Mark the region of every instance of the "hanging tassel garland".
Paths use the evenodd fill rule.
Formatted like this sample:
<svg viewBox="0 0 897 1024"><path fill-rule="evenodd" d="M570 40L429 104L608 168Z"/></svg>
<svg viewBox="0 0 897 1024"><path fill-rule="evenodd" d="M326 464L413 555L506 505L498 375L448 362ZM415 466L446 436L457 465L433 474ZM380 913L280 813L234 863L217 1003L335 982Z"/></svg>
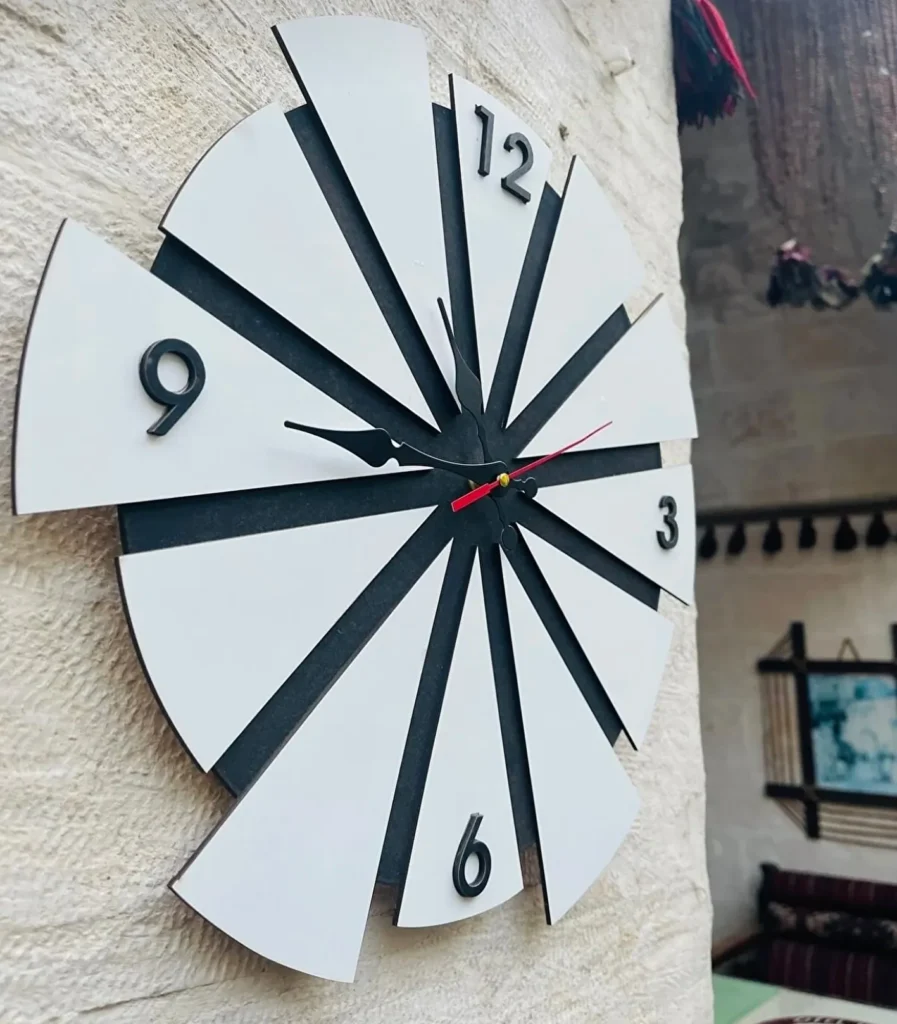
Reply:
<svg viewBox="0 0 897 1024"><path fill-rule="evenodd" d="M859 547L859 536L851 521L850 515L870 516L863 528L866 547L881 549L889 548L892 541L897 541L897 531L892 532L885 518L886 512L897 511L897 499L890 499L882 502L877 510L868 506L845 513L836 507L820 507L819 512L807 512L797 509L763 510L762 520L756 513L761 510L741 510L748 522L766 524L761 546L763 553L768 556L774 556L784 549L784 538L780 523L781 519L800 522L797 538L797 548L803 552L817 547L818 533L814 519L820 517L826 520L837 519L837 526L833 535L833 550L840 552L851 552ZM706 517L698 516L698 524L704 531L698 546L698 556L706 561L716 556L720 546L715 527L732 527L724 546L726 555L734 558L743 554L747 548L746 519L739 520L731 513L722 513L715 522L712 513Z"/></svg>
<svg viewBox="0 0 897 1024"><path fill-rule="evenodd" d="M778 247L767 290L767 303L771 306L788 305L794 307L802 307L808 304L815 309L841 309L853 302L860 294L860 287L837 268L825 266L818 269L810 259L810 251L792 239Z"/></svg>
<svg viewBox="0 0 897 1024"><path fill-rule="evenodd" d="M792 238L777 249L765 299L770 306L788 305L794 307L810 306L816 310L843 309L864 293L877 308L887 308L897 301L897 231L891 229L878 253L867 262L862 272L860 283L855 282L844 271L828 266L817 267L810 258L810 250Z"/></svg>

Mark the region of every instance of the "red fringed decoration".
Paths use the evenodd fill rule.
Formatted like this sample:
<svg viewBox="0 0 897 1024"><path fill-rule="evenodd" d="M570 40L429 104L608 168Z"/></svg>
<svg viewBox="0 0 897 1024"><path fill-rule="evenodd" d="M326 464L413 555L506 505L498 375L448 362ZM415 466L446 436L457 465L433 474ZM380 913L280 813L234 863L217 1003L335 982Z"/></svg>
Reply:
<svg viewBox="0 0 897 1024"><path fill-rule="evenodd" d="M672 23L674 54L674 72L676 84L679 126L690 124L701 127L706 120L712 121L733 114L742 92L755 99L755 93L721 15L710 0L672 0Z"/></svg>
<svg viewBox="0 0 897 1024"><path fill-rule="evenodd" d="M698 7L703 15L711 35L719 51L734 71L745 92L753 99L757 98L742 62L736 50L723 18L717 8L708 0L697 0Z"/></svg>

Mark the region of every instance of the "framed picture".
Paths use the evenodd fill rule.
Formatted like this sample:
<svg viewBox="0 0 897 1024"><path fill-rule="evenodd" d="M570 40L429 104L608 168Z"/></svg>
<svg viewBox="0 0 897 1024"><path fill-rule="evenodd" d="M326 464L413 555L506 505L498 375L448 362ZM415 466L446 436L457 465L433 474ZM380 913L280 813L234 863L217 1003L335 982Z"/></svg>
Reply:
<svg viewBox="0 0 897 1024"><path fill-rule="evenodd" d="M868 845L897 847L897 625L890 627L894 654L891 661L867 661L857 657L823 660L808 658L804 623L792 623L787 635L757 666L761 677L767 795L779 802L783 810L813 839L823 838ZM848 640L844 647L857 654Z"/></svg>
<svg viewBox="0 0 897 1024"><path fill-rule="evenodd" d="M853 671L840 674L809 673L808 682L814 772L818 786L845 792L884 794L897 797L897 680L894 676Z"/></svg>

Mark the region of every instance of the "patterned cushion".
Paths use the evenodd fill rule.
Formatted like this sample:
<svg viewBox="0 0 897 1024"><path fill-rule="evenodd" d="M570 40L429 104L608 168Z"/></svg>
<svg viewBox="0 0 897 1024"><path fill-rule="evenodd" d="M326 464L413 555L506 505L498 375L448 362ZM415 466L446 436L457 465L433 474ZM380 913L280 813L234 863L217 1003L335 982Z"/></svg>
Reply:
<svg viewBox="0 0 897 1024"><path fill-rule="evenodd" d="M838 946L849 951L897 954L897 921L880 918L864 917L839 911L817 910L792 906L773 901L766 905L764 920L764 929L769 932Z"/></svg>

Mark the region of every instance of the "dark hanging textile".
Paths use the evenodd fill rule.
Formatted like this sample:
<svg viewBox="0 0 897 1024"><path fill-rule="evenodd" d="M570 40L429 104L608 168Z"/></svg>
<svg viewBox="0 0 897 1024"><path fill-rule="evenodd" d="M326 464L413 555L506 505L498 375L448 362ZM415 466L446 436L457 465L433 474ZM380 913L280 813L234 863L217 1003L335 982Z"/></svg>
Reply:
<svg viewBox="0 0 897 1024"><path fill-rule="evenodd" d="M752 141L763 197L782 221L785 231L820 258L842 267L852 267L860 283L864 274L858 271L885 240L897 200L897 0L726 0L744 60L757 92L756 102L749 105Z"/></svg>
<svg viewBox="0 0 897 1024"><path fill-rule="evenodd" d="M679 126L692 125L700 128L703 124L734 113L738 100L743 93L753 98L754 91L722 16L711 0L672 0L672 23L675 77Z"/></svg>
<svg viewBox="0 0 897 1024"><path fill-rule="evenodd" d="M728 0L747 68L757 87L757 102L750 104L751 140L763 199L793 238L779 247L771 273L766 300L772 305L810 306L820 310L842 309L864 294L876 307L887 308L897 301L897 0Z"/></svg>

